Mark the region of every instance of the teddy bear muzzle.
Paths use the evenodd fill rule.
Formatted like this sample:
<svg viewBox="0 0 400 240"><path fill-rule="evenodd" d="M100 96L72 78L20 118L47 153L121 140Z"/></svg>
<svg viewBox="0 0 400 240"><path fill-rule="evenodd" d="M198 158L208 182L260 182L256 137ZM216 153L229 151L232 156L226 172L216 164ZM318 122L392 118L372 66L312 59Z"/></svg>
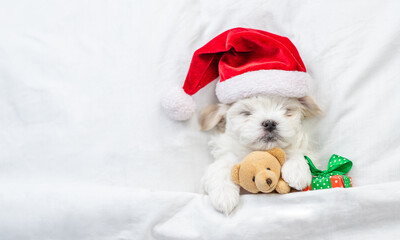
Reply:
<svg viewBox="0 0 400 240"><path fill-rule="evenodd" d="M269 193L273 191L275 189L279 179L274 172L265 170L263 171L258 173L255 178L255 183L259 191L263 192L264 193Z"/></svg>

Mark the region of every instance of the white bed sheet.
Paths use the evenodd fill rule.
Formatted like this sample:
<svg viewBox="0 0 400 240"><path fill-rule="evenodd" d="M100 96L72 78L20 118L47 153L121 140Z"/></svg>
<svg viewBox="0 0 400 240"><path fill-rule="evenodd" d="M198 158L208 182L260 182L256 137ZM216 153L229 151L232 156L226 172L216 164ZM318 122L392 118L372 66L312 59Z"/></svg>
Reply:
<svg viewBox="0 0 400 240"><path fill-rule="evenodd" d="M400 239L400 110L400 18L398 1L301 1L243 1L93 1L0 1L0 219L0 239L308 239ZM194 51L220 32L237 26L257 28L288 36L297 47L313 79L312 94L324 111L324 116L315 123L315 136L320 154L319 167L324 168L331 154L336 153L347 157L355 163L351 172L354 188L328 190L282 195L244 195L237 209L228 217L218 214L211 206L207 196L200 194L200 179L211 160L207 145L208 133L200 133L196 117L185 123L170 121L162 111L159 104L160 96L167 87L183 82ZM200 107L215 101L213 85L208 87L194 96Z"/></svg>

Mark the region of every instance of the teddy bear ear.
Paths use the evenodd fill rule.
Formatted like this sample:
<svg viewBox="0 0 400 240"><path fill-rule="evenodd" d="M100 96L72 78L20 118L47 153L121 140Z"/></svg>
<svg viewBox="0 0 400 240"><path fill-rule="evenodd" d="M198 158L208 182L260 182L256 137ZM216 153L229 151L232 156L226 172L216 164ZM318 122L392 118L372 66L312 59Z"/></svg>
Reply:
<svg viewBox="0 0 400 240"><path fill-rule="evenodd" d="M274 148L267 151L268 152L272 155L277 158L282 166L285 161L285 152L280 148Z"/></svg>
<svg viewBox="0 0 400 240"><path fill-rule="evenodd" d="M239 176L240 164L237 164L233 166L231 170L231 178L234 183L239 185L240 181L239 183Z"/></svg>

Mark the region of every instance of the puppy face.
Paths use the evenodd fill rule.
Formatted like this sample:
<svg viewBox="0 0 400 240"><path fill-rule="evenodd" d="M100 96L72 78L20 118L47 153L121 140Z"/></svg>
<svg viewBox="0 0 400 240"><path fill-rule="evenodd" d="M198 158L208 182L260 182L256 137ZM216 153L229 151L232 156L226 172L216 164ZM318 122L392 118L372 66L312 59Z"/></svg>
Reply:
<svg viewBox="0 0 400 240"><path fill-rule="evenodd" d="M201 122L203 130L208 130L218 125L221 130L221 123L223 124L222 131L235 137L239 143L253 150L264 150L276 147L284 148L289 145L297 133L301 128L302 119L320 114L320 109L310 97L306 97L298 99L275 96L256 96L240 100L230 105L213 105L213 111L203 111L201 116L202 120Z"/></svg>
<svg viewBox="0 0 400 240"><path fill-rule="evenodd" d="M227 117L226 131L234 134L240 143L254 150L270 149L274 147L279 147L284 148L289 144L288 140L295 135L301 125L302 114L301 113L300 103L294 99L275 97L258 96L238 101L227 111Z"/></svg>

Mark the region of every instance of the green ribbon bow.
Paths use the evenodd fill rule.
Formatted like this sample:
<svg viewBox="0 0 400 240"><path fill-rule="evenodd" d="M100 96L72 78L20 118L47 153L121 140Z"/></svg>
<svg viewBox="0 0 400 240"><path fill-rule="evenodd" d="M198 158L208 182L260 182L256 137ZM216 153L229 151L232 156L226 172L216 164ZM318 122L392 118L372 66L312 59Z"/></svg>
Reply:
<svg viewBox="0 0 400 240"><path fill-rule="evenodd" d="M331 188L333 187L331 181L331 176L337 175L341 175L343 179L343 187L348 188L346 187L351 187L351 181L349 177L343 175L350 171L352 167L353 163L348 159L335 154L331 156L329 161L327 170L322 171L316 168L312 161L306 156L304 156L308 162L312 175L314 176L311 185L311 190L324 189Z"/></svg>
<svg viewBox="0 0 400 240"><path fill-rule="evenodd" d="M304 156L308 162L311 172L313 176L321 177L325 177L335 175L343 175L347 173L351 170L353 163L348 159L335 154L333 154L330 159L328 163L328 167L327 170L322 171L322 170L317 169L313 163L308 156Z"/></svg>

